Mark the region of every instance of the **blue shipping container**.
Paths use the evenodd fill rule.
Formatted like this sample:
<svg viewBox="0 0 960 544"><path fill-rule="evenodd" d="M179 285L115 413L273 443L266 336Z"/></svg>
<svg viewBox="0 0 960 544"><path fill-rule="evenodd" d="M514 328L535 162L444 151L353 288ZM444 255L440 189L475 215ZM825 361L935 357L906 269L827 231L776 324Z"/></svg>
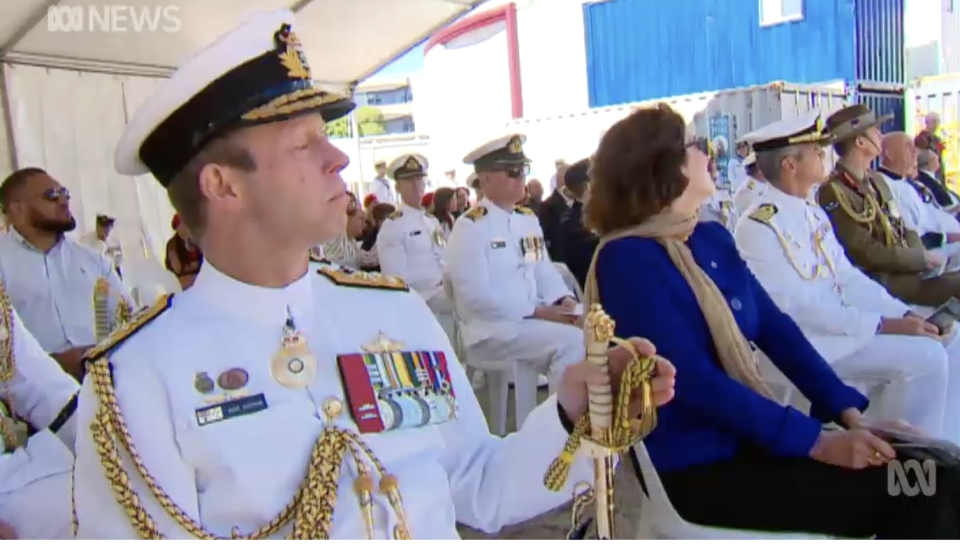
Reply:
<svg viewBox="0 0 960 544"><path fill-rule="evenodd" d="M596 107L717 90L753 86L781 80L808 84L839 80L904 84L904 57L903 0L782 0L782 5L802 6L802 19L761 25L761 6L773 2L761 0L614 0L584 5L585 40L590 107Z"/></svg>

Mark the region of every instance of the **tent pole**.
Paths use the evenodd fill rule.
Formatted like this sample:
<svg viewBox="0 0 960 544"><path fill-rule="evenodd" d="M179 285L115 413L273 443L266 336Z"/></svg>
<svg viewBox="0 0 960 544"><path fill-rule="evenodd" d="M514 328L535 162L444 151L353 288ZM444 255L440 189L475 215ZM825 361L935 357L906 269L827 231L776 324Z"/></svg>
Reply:
<svg viewBox="0 0 960 544"><path fill-rule="evenodd" d="M14 127L9 94L7 72L7 64L0 62L0 109L3 113L3 121L6 135L11 171L15 171L19 169L19 164L14 133Z"/></svg>

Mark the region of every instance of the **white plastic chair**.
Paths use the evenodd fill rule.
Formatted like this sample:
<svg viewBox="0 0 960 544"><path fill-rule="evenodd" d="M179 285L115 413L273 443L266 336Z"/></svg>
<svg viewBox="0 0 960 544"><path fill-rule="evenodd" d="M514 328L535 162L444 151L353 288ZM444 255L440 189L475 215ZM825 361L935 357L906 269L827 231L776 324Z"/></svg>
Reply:
<svg viewBox="0 0 960 544"><path fill-rule="evenodd" d="M493 361L480 358L464 344L461 332L463 324L457 304L452 283L446 275L443 279L444 290L451 303L456 324L456 338L454 348L464 366L483 371L486 375L488 397L491 413L490 429L497 435L506 435L507 427L509 388L511 380L514 384L514 406L516 425L518 429L537 405L537 385L539 373L531 368L508 361Z"/></svg>
<svg viewBox="0 0 960 544"><path fill-rule="evenodd" d="M582 289L577 280L566 264L562 262L554 261L553 263L563 279L568 288L576 295L577 299L582 302L584 297Z"/></svg>
<svg viewBox="0 0 960 544"><path fill-rule="evenodd" d="M122 269L123 282L130 292L138 309L151 304L160 296L169 293L178 293L182 291L180 284L175 275L162 267L157 261L151 259L135 257L124 261Z"/></svg>
<svg viewBox="0 0 960 544"><path fill-rule="evenodd" d="M713 527L694 524L683 520L673 507L645 447L642 442L632 447L638 461L646 490L642 494L641 512L636 535L632 538L637 540L660 539L693 540L817 540L831 539L827 536L807 534L774 532L775 533ZM705 495L705 501L710 499Z"/></svg>

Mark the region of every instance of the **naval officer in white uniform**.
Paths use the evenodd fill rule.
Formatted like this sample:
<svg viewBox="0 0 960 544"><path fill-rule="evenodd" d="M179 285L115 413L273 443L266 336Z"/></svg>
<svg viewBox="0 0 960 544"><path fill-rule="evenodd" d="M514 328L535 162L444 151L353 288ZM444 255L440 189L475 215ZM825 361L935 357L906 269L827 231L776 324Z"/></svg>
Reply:
<svg viewBox="0 0 960 544"><path fill-rule="evenodd" d="M744 159L744 167L748 173L748 177L745 183L741 184L734 194L733 198L735 207L741 215L748 212L755 202L763 195L766 190L766 185L762 174L756 166L756 154L752 153Z"/></svg>
<svg viewBox="0 0 960 544"><path fill-rule="evenodd" d="M752 271L782 310L793 318L811 342L845 382L870 386L884 384L881 395L866 414L877 420L904 420L930 435L959 440L954 428L960 417L960 385L953 361L956 347L945 348L935 336L937 330L910 312L910 308L852 265L835 236L825 211L808 200L809 191L824 178L822 146L830 144L830 138L818 130L819 112L775 123L752 134L758 165L767 177L767 188L739 224L735 235L738 249Z"/></svg>
<svg viewBox="0 0 960 544"><path fill-rule="evenodd" d="M475 168L484 197L478 204L458 219L448 240L446 277L451 281L458 315L462 321L462 335L468 350L483 360L528 365L547 375L552 389L557 386L564 367L583 359L585 351L582 332L574 324L578 316L578 303L549 257L539 220L531 210L516 205L522 199L528 163L522 147L526 136L516 134L502 137L484 144L465 156L464 162Z"/></svg>
<svg viewBox="0 0 960 544"><path fill-rule="evenodd" d="M489 435L480 407L448 341L426 304L399 279L307 262L309 249L344 232L349 198L340 174L349 161L325 136L324 123L345 116L355 104L313 86L324 75L312 74L293 28L294 14L285 10L261 15L211 44L161 84L128 124L114 155L118 172L129 175L151 173L163 187L204 253L205 262L192 288L175 298L165 298L88 354L89 368L80 399L75 487L79 539L185 538L457 538L457 521L491 533L568 502L572 487L553 494L542 485L546 469L568 438L566 424L585 415L586 385L602 379L595 364L573 364L556 395L539 407L519 432L503 439ZM654 384L662 404L672 393L672 369L664 363ZM591 477L589 460L576 456L570 482ZM654 348L636 341L648 353Z"/></svg>
<svg viewBox="0 0 960 544"><path fill-rule="evenodd" d="M377 251L381 270L384 274L400 277L424 298L449 337L453 338L454 323L452 306L446 295L442 284L446 239L437 218L427 213L422 205L428 162L426 158L417 154L405 154L393 160L388 167L388 174L396 181L401 200L400 208L389 216L380 229L375 246Z"/></svg>
<svg viewBox="0 0 960 544"><path fill-rule="evenodd" d="M0 521L10 526L18 539L43 540L73 539L70 478L74 458L73 451L76 435L77 382L47 355L20 319L0 282Z"/></svg>

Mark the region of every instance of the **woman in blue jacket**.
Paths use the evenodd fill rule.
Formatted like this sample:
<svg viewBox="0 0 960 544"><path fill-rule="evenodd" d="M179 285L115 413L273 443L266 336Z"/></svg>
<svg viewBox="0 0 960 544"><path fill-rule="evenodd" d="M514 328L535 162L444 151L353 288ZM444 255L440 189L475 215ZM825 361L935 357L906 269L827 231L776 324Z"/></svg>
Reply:
<svg viewBox="0 0 960 544"><path fill-rule="evenodd" d="M954 470L939 471L935 495L895 496L889 491L887 463L898 455L890 445L869 431L862 414L869 401L854 389L844 385L789 317L780 311L740 259L730 232L716 222L698 223L698 211L715 189L707 171L708 158L703 140L688 140L683 118L665 105L639 110L612 127L603 137L591 166L591 192L586 207L586 221L602 238L589 281L587 297L596 299L616 322L618 337L647 337L677 367L676 398L660 410L658 428L644 441L674 507L683 518L696 524L766 531L792 531L854 537L909 538L960 538L960 482ZM811 416L779 404L761 378L752 346L761 349L812 403ZM838 422L845 430L823 430L825 422Z"/></svg>

